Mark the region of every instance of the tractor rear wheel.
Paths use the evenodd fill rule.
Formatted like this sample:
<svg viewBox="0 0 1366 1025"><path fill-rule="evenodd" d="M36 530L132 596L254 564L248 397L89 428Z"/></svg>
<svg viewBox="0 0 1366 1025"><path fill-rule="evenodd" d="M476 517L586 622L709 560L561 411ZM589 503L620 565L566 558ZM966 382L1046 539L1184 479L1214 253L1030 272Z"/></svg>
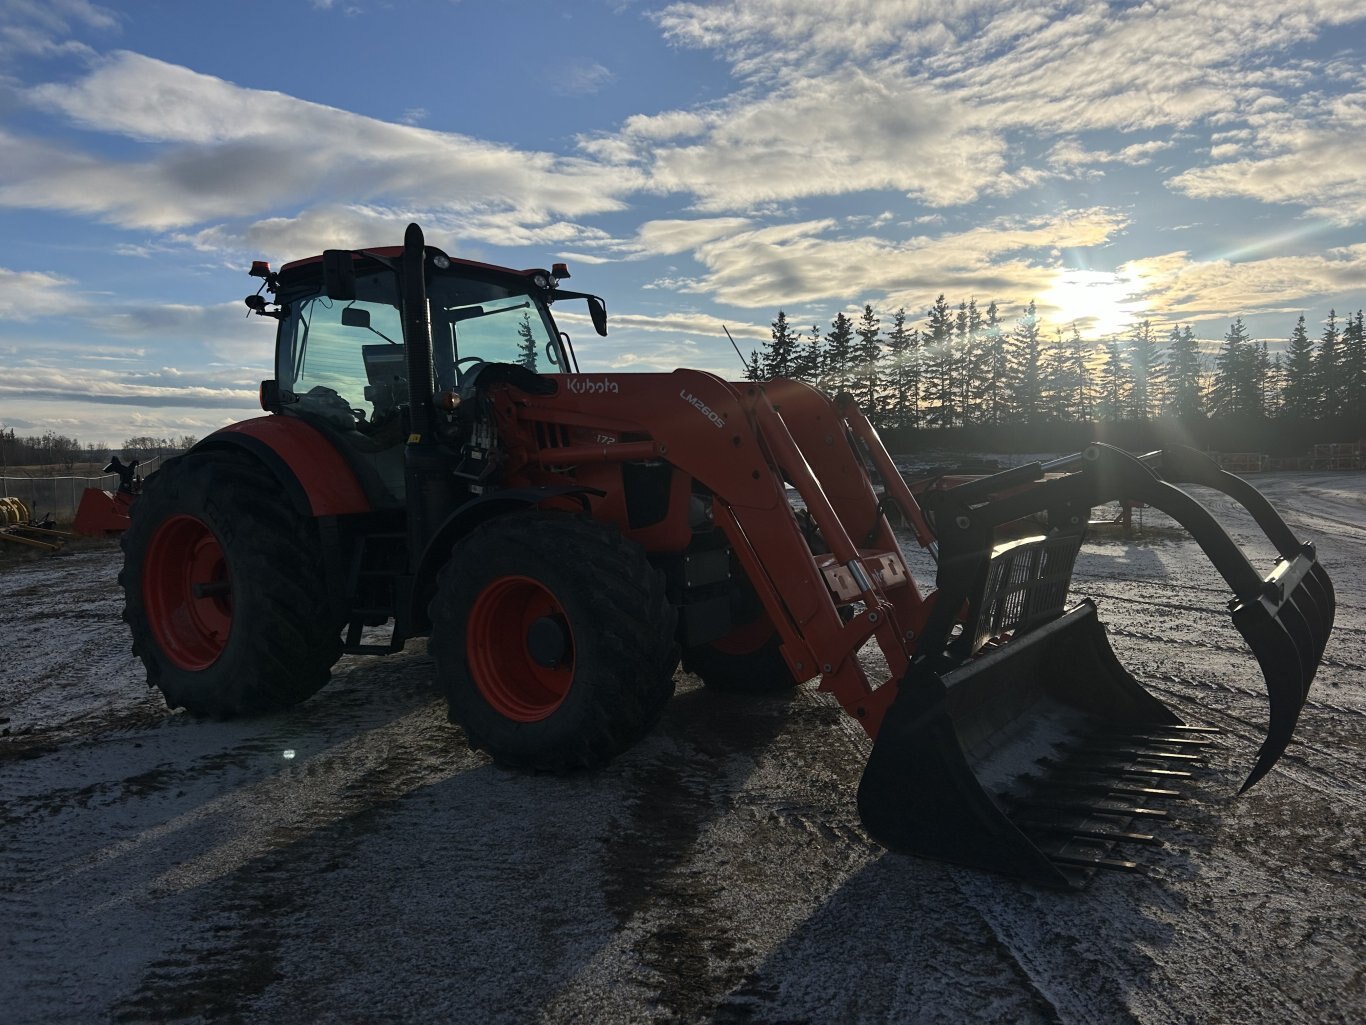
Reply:
<svg viewBox="0 0 1366 1025"><path fill-rule="evenodd" d="M673 691L678 656L674 636L676 613L665 597L663 578L638 546L610 527L570 513L528 510L489 520L456 545L441 571L429 611L433 630L428 644L448 699L450 720L464 727L470 746L487 752L501 765L559 772L602 764L643 737L657 721Z"/></svg>
<svg viewBox="0 0 1366 1025"><path fill-rule="evenodd" d="M326 684L340 651L340 625L329 612L319 540L312 522L288 505L274 476L247 456L209 451L173 459L148 479L130 510L131 526L121 539L125 563L118 579L125 592L124 619L132 629L134 653L145 663L149 685L160 688L170 708L184 707L193 714L220 718L285 709L306 699Z"/></svg>

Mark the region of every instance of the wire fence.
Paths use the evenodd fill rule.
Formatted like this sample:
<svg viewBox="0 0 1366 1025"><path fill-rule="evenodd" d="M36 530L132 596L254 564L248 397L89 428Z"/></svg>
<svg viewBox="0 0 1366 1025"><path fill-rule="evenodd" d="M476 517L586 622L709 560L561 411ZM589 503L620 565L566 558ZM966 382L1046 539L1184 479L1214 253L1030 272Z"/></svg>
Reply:
<svg viewBox="0 0 1366 1025"><path fill-rule="evenodd" d="M19 475L0 475L0 498L14 497L24 502L33 520L40 521L49 514L60 523L69 523L74 517L85 488L93 488L114 492L119 487L119 476L113 473L94 476L39 476L20 471ZM162 457L156 456L140 462L137 475L144 478L158 467Z"/></svg>

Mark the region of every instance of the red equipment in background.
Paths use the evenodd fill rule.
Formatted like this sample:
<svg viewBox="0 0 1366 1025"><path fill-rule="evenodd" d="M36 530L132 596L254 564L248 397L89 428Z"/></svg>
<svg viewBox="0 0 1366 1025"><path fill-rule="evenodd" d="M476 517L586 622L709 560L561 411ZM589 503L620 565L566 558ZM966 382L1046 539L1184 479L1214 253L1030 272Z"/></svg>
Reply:
<svg viewBox="0 0 1366 1025"><path fill-rule="evenodd" d="M118 489L113 492L95 488L85 488L71 528L75 533L87 536L103 537L120 535L129 528L129 511L140 489L141 480L136 472L140 460L125 464L114 455L102 472L119 474L120 480Z"/></svg>

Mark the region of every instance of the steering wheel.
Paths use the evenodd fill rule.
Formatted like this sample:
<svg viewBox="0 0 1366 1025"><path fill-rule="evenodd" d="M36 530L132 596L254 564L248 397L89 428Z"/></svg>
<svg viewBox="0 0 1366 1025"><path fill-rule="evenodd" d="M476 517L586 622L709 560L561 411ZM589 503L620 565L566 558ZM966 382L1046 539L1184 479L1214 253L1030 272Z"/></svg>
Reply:
<svg viewBox="0 0 1366 1025"><path fill-rule="evenodd" d="M468 356L456 360L454 365L455 367L458 381L462 379L466 374L460 370L462 364L481 364L485 362L484 358L480 356ZM473 370L473 365L468 369Z"/></svg>

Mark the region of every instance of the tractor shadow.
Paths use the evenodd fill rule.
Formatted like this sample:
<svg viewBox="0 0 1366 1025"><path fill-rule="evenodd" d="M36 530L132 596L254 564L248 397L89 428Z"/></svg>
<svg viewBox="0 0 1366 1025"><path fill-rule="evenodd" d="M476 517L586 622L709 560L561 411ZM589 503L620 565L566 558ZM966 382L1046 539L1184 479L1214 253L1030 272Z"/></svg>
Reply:
<svg viewBox="0 0 1366 1025"><path fill-rule="evenodd" d="M189 789L179 772L149 782L140 793L161 821L120 861L140 899L137 928L154 939L137 973L110 1008L114 1021L164 1021L197 1014L216 1021L248 1015L269 1021L300 1005L327 1007L332 1020L374 1020L378 1009L349 1008L345 995L359 976L378 994L407 991L434 1021L462 1006L471 1021L524 1021L528 1008L548 1006L598 959L623 956L678 993L663 1000L703 1008L741 977L736 969L717 984L673 974L679 964L703 964L713 954L688 945L708 930L700 919L674 929L694 904L686 861L701 835L732 807L731 794L782 726L790 698L734 699L685 686L651 736L601 771L555 776L510 772L465 749L462 731L445 723L444 706L418 681L366 710L343 678L337 693L280 716L254 721L252 731L229 746L233 760L272 754L271 770L235 768ZM98 934L130 928L133 909L120 903L97 912ZM623 929L642 913L670 922L657 932L623 940ZM88 873L87 887L116 872L107 861ZM373 667L358 667L353 684L373 685ZM282 763L279 750L288 743L295 757ZM77 950L95 939L85 935L71 944Z"/></svg>
<svg viewBox="0 0 1366 1025"><path fill-rule="evenodd" d="M116 1021L279 1019L305 1006L334 1021L413 1019L518 1022L533 1020L739 1022L975 1020L989 991L1003 1021L1050 1021L1050 986L1060 986L1028 951L1059 945L1123 969L1097 984L1117 1009L1125 988L1148 980L1136 949L1166 943L1165 929L1144 911L1160 883L1105 876L1081 896L1036 891L1012 882L883 852L861 833L852 800L867 745L842 728L843 712L807 688L777 697L739 697L709 692L686 675L655 731L598 772L554 776L509 772L468 751L421 672L426 657L417 652L406 669L395 662L357 663L351 676L291 713L258 721L230 750L272 754L268 771L257 762L186 789L183 779L157 781L149 812L177 809L188 827L172 832L159 826L118 864L101 863L81 886L119 884L141 897L97 910L70 940L76 960L108 973L107 937L134 929L147 939L123 986L110 986L108 1016ZM292 763L278 761L284 743L297 746ZM182 801L166 798L172 786L190 790ZM246 798L218 804L231 787ZM189 725L167 739L191 740ZM186 815L185 800L204 806Z"/></svg>

